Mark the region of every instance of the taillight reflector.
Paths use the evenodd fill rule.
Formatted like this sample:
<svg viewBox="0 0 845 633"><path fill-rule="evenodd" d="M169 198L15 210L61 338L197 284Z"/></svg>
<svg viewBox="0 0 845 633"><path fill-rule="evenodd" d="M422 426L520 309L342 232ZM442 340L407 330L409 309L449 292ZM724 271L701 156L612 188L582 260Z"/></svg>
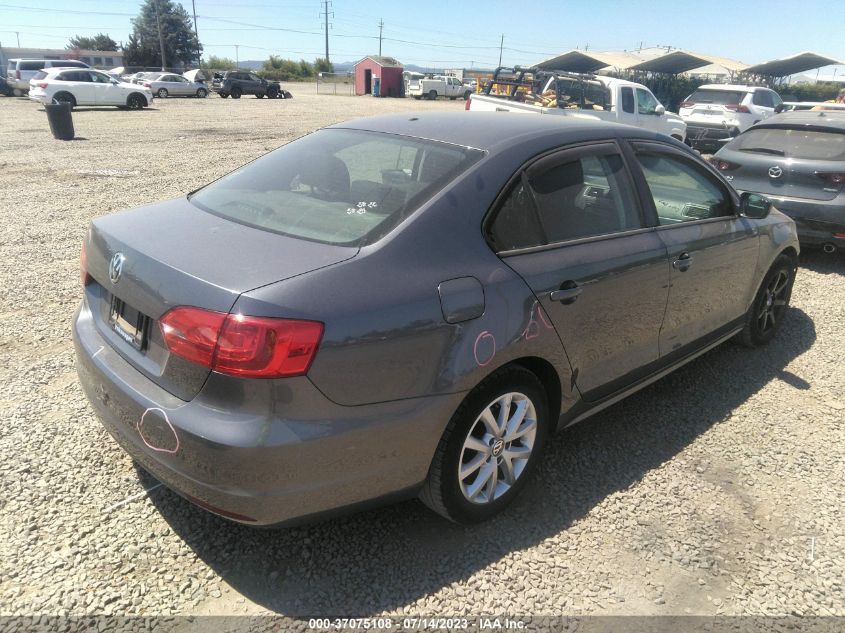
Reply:
<svg viewBox="0 0 845 633"><path fill-rule="evenodd" d="M720 171L728 171L736 169L741 165L726 160L715 157L711 157L710 161L713 166Z"/></svg>
<svg viewBox="0 0 845 633"><path fill-rule="evenodd" d="M845 183L845 173L829 173L817 172L816 175L834 185L841 185Z"/></svg>
<svg viewBox="0 0 845 633"><path fill-rule="evenodd" d="M726 109L740 113L751 113L748 107L743 105L735 104L725 104L724 106Z"/></svg>
<svg viewBox="0 0 845 633"><path fill-rule="evenodd" d="M274 378L301 375L307 372L319 346L324 327L321 322L228 314L185 306L172 309L161 318L160 325L168 350L179 356L224 374L258 378Z"/></svg>
<svg viewBox="0 0 845 633"><path fill-rule="evenodd" d="M688 108L693 106L695 102L685 101L679 104L680 109L681 108Z"/></svg>

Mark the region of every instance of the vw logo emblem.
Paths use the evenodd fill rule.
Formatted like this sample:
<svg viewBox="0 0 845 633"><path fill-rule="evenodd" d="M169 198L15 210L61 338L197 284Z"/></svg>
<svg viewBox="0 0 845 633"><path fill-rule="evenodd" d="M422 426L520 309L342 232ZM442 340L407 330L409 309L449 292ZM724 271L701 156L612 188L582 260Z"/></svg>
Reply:
<svg viewBox="0 0 845 633"><path fill-rule="evenodd" d="M114 254L110 261L108 270L109 278L113 284L117 283L121 277L126 257L121 253L119 252Z"/></svg>
<svg viewBox="0 0 845 633"><path fill-rule="evenodd" d="M769 168L768 173L769 177L773 179L780 178L783 174L783 169L779 166L774 166Z"/></svg>

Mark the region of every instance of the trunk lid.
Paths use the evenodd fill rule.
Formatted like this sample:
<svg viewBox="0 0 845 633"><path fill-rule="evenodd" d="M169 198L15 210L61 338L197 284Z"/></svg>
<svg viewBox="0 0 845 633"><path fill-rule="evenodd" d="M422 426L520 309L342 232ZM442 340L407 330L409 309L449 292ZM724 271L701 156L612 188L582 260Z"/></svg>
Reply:
<svg viewBox="0 0 845 633"><path fill-rule="evenodd" d="M200 390L211 370L168 353L159 326L159 319L173 307L183 305L228 313L241 293L350 259L358 253L358 247L330 245L289 237L219 217L196 207L185 197L94 219L86 243L86 268L93 281L86 288L86 295L100 333L124 358L150 379L183 400L189 400ZM117 254L123 254L122 271L117 281L112 281L110 263ZM135 340L130 336L133 324L141 324Z"/></svg>

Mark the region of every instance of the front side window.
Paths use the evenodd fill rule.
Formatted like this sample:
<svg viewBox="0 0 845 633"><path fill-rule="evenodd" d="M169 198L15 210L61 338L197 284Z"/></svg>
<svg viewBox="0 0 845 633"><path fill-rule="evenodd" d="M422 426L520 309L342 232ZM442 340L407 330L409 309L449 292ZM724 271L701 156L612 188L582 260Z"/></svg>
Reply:
<svg viewBox="0 0 845 633"><path fill-rule="evenodd" d="M688 160L672 154L647 151L637 151L637 157L652 196L660 225L669 225L678 223L733 215L732 201L726 191L714 177Z"/></svg>
<svg viewBox="0 0 845 633"><path fill-rule="evenodd" d="M657 100L649 91L639 88L636 90L637 98L638 112L641 114L654 114L658 104Z"/></svg>
<svg viewBox="0 0 845 633"><path fill-rule="evenodd" d="M617 153L589 156L563 163L531 175L529 179L536 203L540 223L548 244L598 235L608 234L642 228L638 209L622 158Z"/></svg>
<svg viewBox="0 0 845 633"><path fill-rule="evenodd" d="M257 75L253 74L249 74L248 77L250 80L255 81L260 81L261 79Z"/></svg>
<svg viewBox="0 0 845 633"><path fill-rule="evenodd" d="M105 84L110 83L111 78L104 74L96 72L90 72L91 81L96 83L100 83Z"/></svg>
<svg viewBox="0 0 845 633"><path fill-rule="evenodd" d="M482 151L408 137L356 130L335 129L319 131L291 143L262 157L198 191L190 197L191 202L209 212L250 226L291 236L330 244L361 245L375 242L482 156Z"/></svg>
<svg viewBox="0 0 845 633"><path fill-rule="evenodd" d="M759 90L754 92L752 100L752 104L756 105L769 108L774 106L774 104L771 95L772 94L765 90Z"/></svg>

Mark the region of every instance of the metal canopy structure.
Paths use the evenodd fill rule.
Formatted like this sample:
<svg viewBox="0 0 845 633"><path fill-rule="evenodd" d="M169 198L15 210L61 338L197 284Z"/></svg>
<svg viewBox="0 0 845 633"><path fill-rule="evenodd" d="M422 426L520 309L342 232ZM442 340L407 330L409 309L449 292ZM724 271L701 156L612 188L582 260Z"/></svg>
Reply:
<svg viewBox="0 0 845 633"><path fill-rule="evenodd" d="M629 67L630 70L675 74L679 74L714 64L722 67L731 73L744 71L748 65L733 59L708 55L680 50L675 50L660 56L655 57Z"/></svg>
<svg viewBox="0 0 845 633"><path fill-rule="evenodd" d="M830 65L844 64L845 62L811 52L805 52L785 58L773 60L745 68L744 73L751 75L756 75L776 77L782 77Z"/></svg>
<svg viewBox="0 0 845 633"><path fill-rule="evenodd" d="M548 70L563 70L572 72L593 73L599 70L610 67L621 70L628 69L631 65L643 62L642 58L628 52L588 52L575 49L536 64L537 68Z"/></svg>

